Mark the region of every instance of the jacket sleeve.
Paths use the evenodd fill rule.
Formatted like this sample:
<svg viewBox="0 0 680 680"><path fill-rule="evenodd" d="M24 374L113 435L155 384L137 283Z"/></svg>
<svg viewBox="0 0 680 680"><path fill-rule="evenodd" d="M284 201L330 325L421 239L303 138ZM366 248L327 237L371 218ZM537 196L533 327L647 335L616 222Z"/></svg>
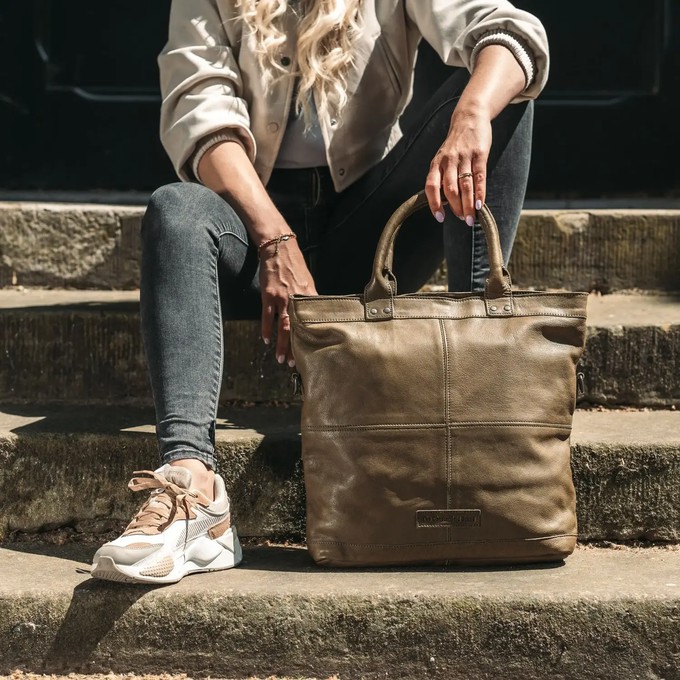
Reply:
<svg viewBox="0 0 680 680"><path fill-rule="evenodd" d="M251 160L255 160L256 144L250 129L250 120L247 103L242 97L242 78L214 0L173 0L171 5L168 41L158 59L162 100L160 122L161 141L179 177L186 181L193 179L189 161L198 143L207 136L228 128L239 135Z"/></svg>
<svg viewBox="0 0 680 680"><path fill-rule="evenodd" d="M506 0L406 0L407 15L430 45L434 48L445 63L451 66L465 67L471 72L474 66L475 48L480 40L493 34L509 34L516 37L518 43L528 51L534 68L533 79L526 88L513 102L518 102L535 98L542 90L548 78L549 66L549 53L547 37L543 25L536 17L525 11L516 8Z"/></svg>

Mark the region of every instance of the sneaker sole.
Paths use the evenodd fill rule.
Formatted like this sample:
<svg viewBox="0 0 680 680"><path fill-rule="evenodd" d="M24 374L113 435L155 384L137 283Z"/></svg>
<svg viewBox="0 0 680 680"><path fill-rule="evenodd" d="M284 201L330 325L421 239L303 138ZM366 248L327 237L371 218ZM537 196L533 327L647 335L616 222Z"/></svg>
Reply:
<svg viewBox="0 0 680 680"><path fill-rule="evenodd" d="M165 576L156 576L142 575L136 565L118 565L113 558L108 556L102 556L92 565L91 576L98 579L123 583L154 584L170 584L179 582L184 576L194 573L208 572L229 569L238 565L242 559L242 552L235 527L231 527L224 535L217 539L211 539L206 536L199 536L186 547L186 551L180 550L172 554L175 565L171 572ZM216 555L215 546L219 547Z"/></svg>

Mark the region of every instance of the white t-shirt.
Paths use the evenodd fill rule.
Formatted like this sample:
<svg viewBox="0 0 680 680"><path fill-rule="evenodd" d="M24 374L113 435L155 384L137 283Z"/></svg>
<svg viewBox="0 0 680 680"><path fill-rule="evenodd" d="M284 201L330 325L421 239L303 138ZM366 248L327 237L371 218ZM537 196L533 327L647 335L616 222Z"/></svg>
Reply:
<svg viewBox="0 0 680 680"><path fill-rule="evenodd" d="M312 127L305 133L305 124L302 112L297 114L295 110L295 102L297 95L297 81L296 83L296 91L293 95L287 124L278 154L275 161L275 168L297 169L324 166L328 165L322 133L318 121L317 112L313 97L310 97L312 116Z"/></svg>

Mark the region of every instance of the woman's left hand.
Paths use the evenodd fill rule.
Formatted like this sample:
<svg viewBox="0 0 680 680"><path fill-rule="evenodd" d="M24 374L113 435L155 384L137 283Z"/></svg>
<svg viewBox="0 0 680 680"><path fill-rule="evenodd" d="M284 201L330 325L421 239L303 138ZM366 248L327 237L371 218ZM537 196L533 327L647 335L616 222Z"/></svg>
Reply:
<svg viewBox="0 0 680 680"><path fill-rule="evenodd" d="M485 201L486 191L487 162L492 141L491 118L486 112L461 110L459 106L454 112L447 137L431 163L425 186L425 191L432 213L439 222L444 221L444 209L442 205L441 191L442 189L453 213L472 227L475 220L475 209L479 210Z"/></svg>

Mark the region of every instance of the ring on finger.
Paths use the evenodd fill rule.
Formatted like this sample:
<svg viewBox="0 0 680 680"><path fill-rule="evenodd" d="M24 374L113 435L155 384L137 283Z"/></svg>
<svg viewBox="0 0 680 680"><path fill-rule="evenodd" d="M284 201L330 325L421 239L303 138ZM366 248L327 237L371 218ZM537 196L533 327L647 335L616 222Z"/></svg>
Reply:
<svg viewBox="0 0 680 680"><path fill-rule="evenodd" d="M463 172L465 173L461 173L458 175L458 179L468 178L469 177L473 177L473 173L471 172Z"/></svg>

